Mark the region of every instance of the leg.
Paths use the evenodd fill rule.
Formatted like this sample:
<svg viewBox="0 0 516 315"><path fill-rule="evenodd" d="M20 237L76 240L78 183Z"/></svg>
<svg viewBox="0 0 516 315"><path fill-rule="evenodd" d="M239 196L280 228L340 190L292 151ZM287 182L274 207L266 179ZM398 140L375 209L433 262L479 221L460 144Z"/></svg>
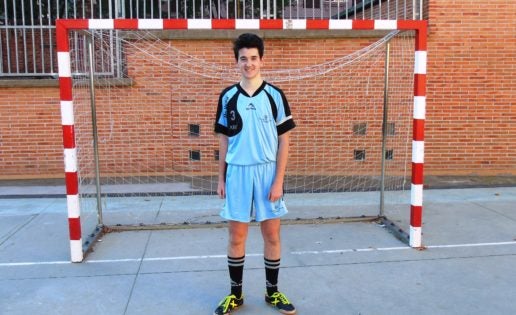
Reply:
<svg viewBox="0 0 516 315"><path fill-rule="evenodd" d="M231 293L223 299L215 310L214 315L227 315L242 305L244 301L242 292L243 274L245 259L246 242L248 235L248 224L250 217L252 204L252 185L245 185L249 182L242 179L249 178L246 174L247 168L243 167L228 165L226 170L226 180L225 187L226 202L221 212L221 216L229 221L228 226L228 240L227 253L228 265L231 289ZM223 191L218 194L224 195ZM219 187L218 190L224 190Z"/></svg>
<svg viewBox="0 0 516 315"><path fill-rule="evenodd" d="M243 273L245 258L245 246L248 233L248 223L246 223L230 220L228 226L229 236L227 254L229 274L231 282L231 293L224 298L218 305L213 314L216 315L227 315L241 306L244 301L242 293L242 287Z"/></svg>
<svg viewBox="0 0 516 315"><path fill-rule="evenodd" d="M245 255L245 250L246 242L248 234L248 223L241 222L235 221L229 221L229 225L228 230L229 230L228 253L228 257L241 257Z"/></svg>
<svg viewBox="0 0 516 315"><path fill-rule="evenodd" d="M261 231L264 242L264 258L271 260L276 260L280 259L281 255L280 223L280 218L266 220L261 222Z"/></svg>
<svg viewBox="0 0 516 315"><path fill-rule="evenodd" d="M236 221L230 221L229 224L228 258L228 266L231 283L231 294L238 298L242 298L242 292L243 274L245 259L245 248L248 231L248 224Z"/></svg>
<svg viewBox="0 0 516 315"><path fill-rule="evenodd" d="M264 242L264 259L266 282L266 286L268 297L278 291L278 277L279 273L281 252L280 229L280 219L271 219L261 222L261 229Z"/></svg>
<svg viewBox="0 0 516 315"><path fill-rule="evenodd" d="M266 303L270 304L283 314L296 314L296 309L292 303L287 298L284 294L278 291L278 280L281 256L280 219L272 219L261 222L261 229L264 242L264 258L266 278L266 288L267 292L265 298Z"/></svg>

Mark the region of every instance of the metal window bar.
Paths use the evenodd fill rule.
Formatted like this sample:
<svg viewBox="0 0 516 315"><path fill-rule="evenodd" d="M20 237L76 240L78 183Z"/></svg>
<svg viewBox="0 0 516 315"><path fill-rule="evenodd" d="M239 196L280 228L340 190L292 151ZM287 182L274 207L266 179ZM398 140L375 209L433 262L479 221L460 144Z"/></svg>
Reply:
<svg viewBox="0 0 516 315"><path fill-rule="evenodd" d="M55 19L60 18L191 18L210 19L214 18L271 19L397 19L419 19L423 18L423 0L247 0L43 0L0 0L0 78L13 77L57 77L57 66L55 48ZM120 45L115 44L111 59L111 69L98 70L103 73L120 73L123 69L121 61L123 56Z"/></svg>

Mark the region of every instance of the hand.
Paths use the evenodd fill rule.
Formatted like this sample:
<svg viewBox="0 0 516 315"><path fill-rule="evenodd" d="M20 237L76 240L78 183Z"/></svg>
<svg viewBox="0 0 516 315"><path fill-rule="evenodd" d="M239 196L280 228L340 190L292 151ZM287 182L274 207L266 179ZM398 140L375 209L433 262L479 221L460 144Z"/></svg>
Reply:
<svg viewBox="0 0 516 315"><path fill-rule="evenodd" d="M225 199L226 195L225 188L225 182L223 180L219 180L218 182L217 193L220 199Z"/></svg>
<svg viewBox="0 0 516 315"><path fill-rule="evenodd" d="M278 201L282 196L283 194L283 185L279 183L274 182L271 187L268 198L269 198L269 201L274 202Z"/></svg>

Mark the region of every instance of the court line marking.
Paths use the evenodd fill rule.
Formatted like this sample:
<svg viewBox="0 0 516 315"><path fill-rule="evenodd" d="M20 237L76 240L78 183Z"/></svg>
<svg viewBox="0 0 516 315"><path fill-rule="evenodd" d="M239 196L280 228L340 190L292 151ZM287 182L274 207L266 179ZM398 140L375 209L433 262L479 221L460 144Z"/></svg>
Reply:
<svg viewBox="0 0 516 315"><path fill-rule="evenodd" d="M468 247L473 247L490 246L511 245L516 245L516 241L509 241L507 242L501 242L481 243L461 244L441 245L431 245L425 247L427 248L447 248Z"/></svg>
<svg viewBox="0 0 516 315"><path fill-rule="evenodd" d="M333 250L307 251L303 251L291 252L290 254L298 255L315 254L336 254L354 252L361 252L384 251L390 251L399 250L414 249L410 247L406 246L404 247L396 247L374 248L351 249ZM506 242L501 242L479 243L453 244L447 245L433 245L425 246L423 247L429 249L434 248L438 249L441 248L450 248L473 247L498 246L507 245L516 245L516 241L510 241Z"/></svg>
<svg viewBox="0 0 516 315"><path fill-rule="evenodd" d="M115 259L89 260L84 261L83 264L119 263L128 262L137 262L168 261L193 260L218 259L223 259L227 258L227 255L202 255L182 256L160 257L138 258ZM374 248L374 247L354 249L327 250L305 251L293 251L289 254L296 255L311 255L332 254L336 254L356 252L394 251L401 250L408 250L413 248L406 246L400 247L384 247ZM430 245L424 247L429 249L433 248L437 249L444 248L456 248L479 247L495 246L516 245L516 241L508 241L506 242L471 243L461 244L439 245ZM0 267L38 266L47 265L56 265L75 264L69 261L42 261L40 262L24 262L0 263ZM250 253L245 255L248 257L259 257L264 254Z"/></svg>

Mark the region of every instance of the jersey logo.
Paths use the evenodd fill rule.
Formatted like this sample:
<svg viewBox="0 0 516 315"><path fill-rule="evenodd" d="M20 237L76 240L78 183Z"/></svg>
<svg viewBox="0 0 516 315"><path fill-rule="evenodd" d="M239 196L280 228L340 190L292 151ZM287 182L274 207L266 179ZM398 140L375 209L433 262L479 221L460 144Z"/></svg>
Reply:
<svg viewBox="0 0 516 315"><path fill-rule="evenodd" d="M246 108L246 110L256 110L256 108L253 103L250 103Z"/></svg>
<svg viewBox="0 0 516 315"><path fill-rule="evenodd" d="M269 118L269 116L265 114L265 116L264 114L261 118L260 116L260 120L264 123L270 123L272 120L270 116Z"/></svg>

